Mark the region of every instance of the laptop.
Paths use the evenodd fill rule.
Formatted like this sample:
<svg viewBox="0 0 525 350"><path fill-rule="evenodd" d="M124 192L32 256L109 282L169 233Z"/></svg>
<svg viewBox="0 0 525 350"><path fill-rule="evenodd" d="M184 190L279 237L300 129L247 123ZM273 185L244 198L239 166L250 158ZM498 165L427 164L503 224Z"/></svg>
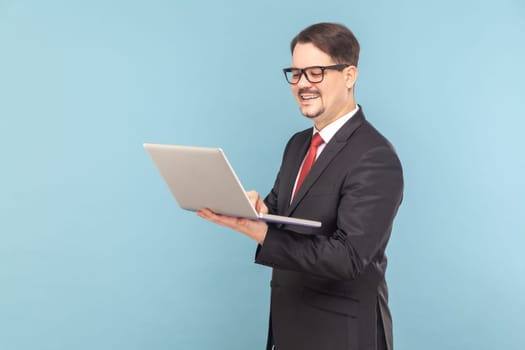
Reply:
<svg viewBox="0 0 525 350"><path fill-rule="evenodd" d="M198 147L175 145L145 143L144 146L180 207L187 210L196 211L207 208L219 214L276 223L314 227L321 227L322 223L318 221L267 214L258 213L252 205L245 191L233 169L227 159L222 149L218 148Z"/></svg>

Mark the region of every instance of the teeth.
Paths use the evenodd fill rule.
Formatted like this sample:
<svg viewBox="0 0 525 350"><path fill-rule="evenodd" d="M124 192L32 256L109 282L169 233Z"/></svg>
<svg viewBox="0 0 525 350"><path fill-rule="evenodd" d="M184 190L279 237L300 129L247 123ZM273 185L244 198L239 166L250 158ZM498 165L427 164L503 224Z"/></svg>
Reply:
<svg viewBox="0 0 525 350"><path fill-rule="evenodd" d="M301 95L301 98L307 100L314 99L318 97L317 95Z"/></svg>

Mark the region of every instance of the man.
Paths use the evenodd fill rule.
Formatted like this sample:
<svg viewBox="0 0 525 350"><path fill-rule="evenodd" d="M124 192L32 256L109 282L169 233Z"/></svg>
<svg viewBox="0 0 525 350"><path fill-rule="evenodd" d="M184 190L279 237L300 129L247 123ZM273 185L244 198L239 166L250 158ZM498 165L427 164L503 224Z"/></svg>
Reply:
<svg viewBox="0 0 525 350"><path fill-rule="evenodd" d="M344 26L331 23L322 23L309 26L291 41L292 67L283 70L302 114L313 121L315 127L295 134L289 141L285 149L281 167L272 190L263 202L255 192L248 193L258 211L322 221L322 228L313 228L267 223L218 215L206 209L198 212L199 216L243 233L259 243L256 254L256 263L272 266L270 326L267 349L290 350L363 350L392 349L392 324L387 302L387 287L384 277L387 263L385 253L395 215L402 199L403 181L401 165L392 146L365 118L360 106L356 105L354 98L354 88L358 72L359 45L353 34Z"/></svg>

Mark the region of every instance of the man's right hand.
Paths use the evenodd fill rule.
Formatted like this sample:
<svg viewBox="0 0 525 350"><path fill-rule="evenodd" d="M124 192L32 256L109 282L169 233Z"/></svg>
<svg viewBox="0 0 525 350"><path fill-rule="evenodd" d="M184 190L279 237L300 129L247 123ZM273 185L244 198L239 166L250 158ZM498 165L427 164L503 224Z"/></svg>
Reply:
<svg viewBox="0 0 525 350"><path fill-rule="evenodd" d="M246 193L252 204L258 213L264 214L268 214L269 211L263 200L261 198L259 194L255 191L247 191Z"/></svg>

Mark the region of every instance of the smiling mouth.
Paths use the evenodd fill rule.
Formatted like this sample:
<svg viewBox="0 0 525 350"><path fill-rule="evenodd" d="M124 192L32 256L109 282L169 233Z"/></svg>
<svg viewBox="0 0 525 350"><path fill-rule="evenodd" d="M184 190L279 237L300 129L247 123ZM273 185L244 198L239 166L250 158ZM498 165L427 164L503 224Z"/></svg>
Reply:
<svg viewBox="0 0 525 350"><path fill-rule="evenodd" d="M306 93L301 93L303 94L299 94L300 98L304 101L308 101L316 99L320 97L318 94Z"/></svg>
<svg viewBox="0 0 525 350"><path fill-rule="evenodd" d="M300 95L303 100L312 100L318 98L318 95Z"/></svg>

